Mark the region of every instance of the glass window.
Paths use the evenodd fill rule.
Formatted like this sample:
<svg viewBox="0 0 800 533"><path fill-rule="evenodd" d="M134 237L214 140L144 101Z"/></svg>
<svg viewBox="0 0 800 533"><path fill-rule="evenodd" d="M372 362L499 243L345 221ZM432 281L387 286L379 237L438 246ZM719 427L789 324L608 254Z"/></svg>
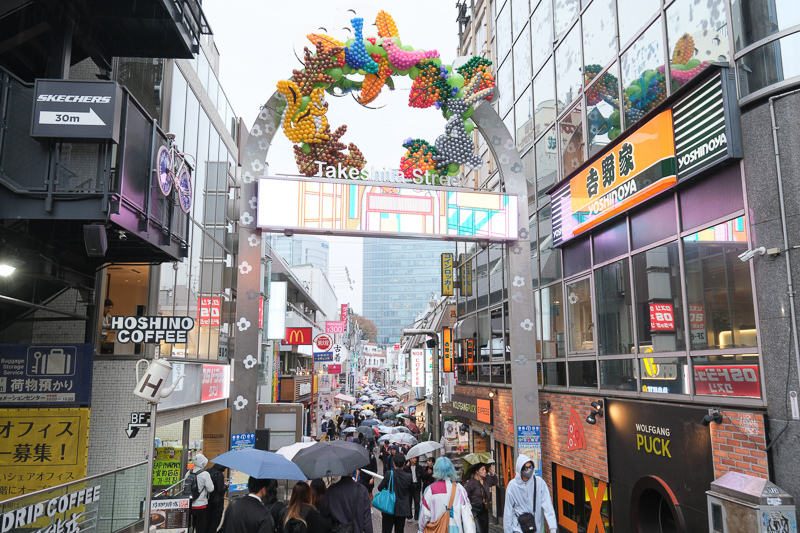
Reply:
<svg viewBox="0 0 800 533"><path fill-rule="evenodd" d="M579 0L555 0L554 20L555 24L555 33L556 39L560 38L563 33L567 30L570 24L575 18L579 10Z"/></svg>
<svg viewBox="0 0 800 533"><path fill-rule="evenodd" d="M640 353L681 351L685 349L682 300L680 279L677 242L673 242L633 256L635 293L637 304L638 340Z"/></svg>
<svg viewBox="0 0 800 533"><path fill-rule="evenodd" d="M499 244L492 244L489 249L489 262L488 266L490 283L490 303L496 303L501 301L503 297L503 272L504 268L503 253L503 246Z"/></svg>
<svg viewBox="0 0 800 533"><path fill-rule="evenodd" d="M674 197L670 196L630 216L631 225L632 247L635 250L677 234Z"/></svg>
<svg viewBox="0 0 800 533"><path fill-rule="evenodd" d="M796 52L800 47L800 33L794 33L775 41L771 42L752 51L737 61L737 66L739 73L740 92L742 97L746 96L771 85L800 75L800 58Z"/></svg>
<svg viewBox="0 0 800 533"><path fill-rule="evenodd" d="M628 260L624 259L595 270L595 286L597 306L597 328L599 348L599 355L629 354L633 352L632 294L630 288L630 276Z"/></svg>
<svg viewBox="0 0 800 533"><path fill-rule="evenodd" d="M553 35L553 31L551 13L551 1L541 1L531 17L532 49L532 61L535 72L550 55L552 49Z"/></svg>
<svg viewBox="0 0 800 533"><path fill-rule="evenodd" d="M500 88L499 109L499 113L502 117L510 110L514 102L513 70L512 59L509 55L509 57L498 70L497 75L497 84ZM513 134L513 128L511 131Z"/></svg>
<svg viewBox="0 0 800 533"><path fill-rule="evenodd" d="M618 64L614 63L607 71L586 90L588 147L589 158L601 151L621 133L618 90ZM587 67L587 78L594 79L595 75L588 71L591 67Z"/></svg>
<svg viewBox="0 0 800 533"><path fill-rule="evenodd" d="M667 26L669 46L670 68L673 90L679 87L698 74L713 62L729 62L727 26L724 6L722 0L713 2L694 0L676 0L667 11Z"/></svg>
<svg viewBox="0 0 800 533"><path fill-rule="evenodd" d="M691 345L692 349L756 347L757 343L757 326L755 318L750 271L750 262L741 262L737 256L748 249L746 227L742 216L695 233L683 238L688 302L690 315Z"/></svg>
<svg viewBox="0 0 800 533"><path fill-rule="evenodd" d="M550 283L561 278L561 258L559 249L553 249L552 244L552 225L550 204L539 211L539 240L538 245L539 249L541 281L542 284Z"/></svg>
<svg viewBox="0 0 800 533"><path fill-rule="evenodd" d="M600 375L601 389L633 391L637 390L637 385L635 369L635 365L636 361L629 359L603 359L599 361L600 369Z"/></svg>
<svg viewBox="0 0 800 533"><path fill-rule="evenodd" d="M531 70L531 50L530 33L526 26L525 30L514 45L513 50L514 72L514 83L518 94L531 82L532 75Z"/></svg>
<svg viewBox="0 0 800 533"><path fill-rule="evenodd" d="M512 15L513 35L515 39L522 32L530 14L530 9L528 0L513 0L512 5L513 10Z"/></svg>
<svg viewBox="0 0 800 533"><path fill-rule="evenodd" d="M600 264L628 252L627 224L625 220L622 221L597 233L593 236L594 252L594 264Z"/></svg>
<svg viewBox="0 0 800 533"><path fill-rule="evenodd" d="M662 394L686 394L689 392L686 387L688 380L686 375L687 369L687 363L686 358L673 358L645 357L639 360L641 376L642 392Z"/></svg>
<svg viewBox="0 0 800 533"><path fill-rule="evenodd" d="M479 309L488 306L489 286L489 280L487 266L487 260L488 254L486 250L482 250L477 256L476 259L477 267L474 282L478 295L478 302L477 304Z"/></svg>
<svg viewBox="0 0 800 533"><path fill-rule="evenodd" d="M694 357L693 362L695 393L717 396L761 397L758 358L757 352L752 354L736 355L731 354L700 357Z"/></svg>
<svg viewBox="0 0 800 533"><path fill-rule="evenodd" d="M594 350L594 321L592 317L592 301L591 282L588 277L566 285L567 300L569 304L568 323L569 348L570 352L585 352Z"/></svg>
<svg viewBox="0 0 800 533"><path fill-rule="evenodd" d="M662 46L662 35L661 20L660 18L622 55L622 75L624 91L625 123L624 127L629 128L666 98L665 76L663 66L664 62Z"/></svg>
<svg viewBox="0 0 800 533"><path fill-rule="evenodd" d="M492 359L497 360L504 359L505 348L503 324L503 312L501 307L493 309L490 313L491 317L491 341L488 348L490 347Z"/></svg>
<svg viewBox="0 0 800 533"><path fill-rule="evenodd" d="M489 344L491 337L491 324L488 310L483 310L478 312L477 316L478 326L478 346L480 350L480 362L488 362L490 359L490 351Z"/></svg>
<svg viewBox="0 0 800 533"><path fill-rule="evenodd" d="M542 308L541 310L542 324L542 352L544 358L561 358L566 356L565 345L563 310L563 293L561 284L559 283L541 289Z"/></svg>
<svg viewBox="0 0 800 533"><path fill-rule="evenodd" d="M586 388L596 388L598 383L597 378L597 370L596 361L594 359L582 361L568 361L569 381L569 387Z"/></svg>
<svg viewBox="0 0 800 533"><path fill-rule="evenodd" d="M613 0L594 0L582 16L583 32L583 47L585 72L588 76L593 70L596 75L614 56L617 49L616 44L616 31L613 7Z"/></svg>
<svg viewBox="0 0 800 533"><path fill-rule="evenodd" d="M553 69L553 59L551 58L546 64L536 77L534 81L534 102L535 136L538 136L542 133L553 123L555 116L555 81Z"/></svg>
<svg viewBox="0 0 800 533"><path fill-rule="evenodd" d="M175 141L179 146L183 146L183 126L185 119L187 88L187 84L181 72L178 68L176 63L173 62L171 103L170 101L170 118L169 116L170 131L176 135Z"/></svg>
<svg viewBox="0 0 800 533"><path fill-rule="evenodd" d="M581 104L580 100L559 122L558 127L560 138L561 158L562 166L562 175L566 177L576 171L584 162L582 121Z"/></svg>
<svg viewBox="0 0 800 533"><path fill-rule="evenodd" d="M617 0L617 12L619 24L619 28L620 44L624 47L655 13L660 4L660 0Z"/></svg>
<svg viewBox="0 0 800 533"><path fill-rule="evenodd" d="M557 93L557 112L559 113L573 102L579 96L582 84L581 41L580 26L576 25L563 40L556 51L556 67L557 79L556 83Z"/></svg>
<svg viewBox="0 0 800 533"><path fill-rule="evenodd" d="M547 190L556 183L557 177L557 173L556 142L553 128L537 142L535 147L538 200L540 205L544 202L549 200L549 196L545 195Z"/></svg>
<svg viewBox="0 0 800 533"><path fill-rule="evenodd" d="M511 7L506 4L501 10L497 18L496 25L496 42L498 62L501 62L511 50L512 42L511 11Z"/></svg>
<svg viewBox="0 0 800 533"><path fill-rule="evenodd" d="M567 386L566 367L566 362L543 362L544 371L542 377L544 386Z"/></svg>
<svg viewBox="0 0 800 533"><path fill-rule="evenodd" d="M588 237L571 243L563 248L564 272L565 276L570 276L588 269L591 267L591 245Z"/></svg>
<svg viewBox="0 0 800 533"><path fill-rule="evenodd" d="M800 11L795 0L731 0L732 15L736 52L768 36L796 25L800 24Z"/></svg>
<svg viewBox="0 0 800 533"><path fill-rule="evenodd" d="M532 272L532 287L535 288L539 286L538 254L538 247L536 246L537 240L537 230L536 217L534 216L529 219L529 230L530 248Z"/></svg>
<svg viewBox="0 0 800 533"><path fill-rule="evenodd" d="M528 148L533 142L534 138L533 123L532 98L531 88L529 85L523 93L515 107L515 120L518 129L516 133L516 142L518 150L521 152Z"/></svg>
<svg viewBox="0 0 800 533"><path fill-rule="evenodd" d="M104 285L101 293L106 295L101 303L111 305L103 305L99 318L99 335L97 341L97 353L102 354L127 355L143 355L143 344L127 342L123 343L117 338L116 331L111 328L111 316L147 316L147 312L150 266L146 264L140 265L113 265L106 267L103 275ZM171 283L167 283L167 287L163 287L168 296Z"/></svg>
<svg viewBox="0 0 800 533"><path fill-rule="evenodd" d="M535 312L536 340L536 359L542 359L542 346L543 342L542 329L542 322L543 318L542 315L541 296L540 291L534 291L533 295Z"/></svg>
<svg viewBox="0 0 800 533"><path fill-rule="evenodd" d="M679 194L681 209L681 226L683 230L688 230L722 218L744 208L740 168L734 165L711 177L700 181L688 188L681 190Z"/></svg>

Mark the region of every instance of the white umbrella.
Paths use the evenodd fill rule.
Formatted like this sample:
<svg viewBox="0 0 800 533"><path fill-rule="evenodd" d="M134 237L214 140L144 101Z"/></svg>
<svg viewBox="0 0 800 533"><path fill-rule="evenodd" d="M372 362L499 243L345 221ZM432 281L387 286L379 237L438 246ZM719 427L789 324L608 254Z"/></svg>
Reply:
<svg viewBox="0 0 800 533"><path fill-rule="evenodd" d="M325 417L333 417L334 415L335 414L331 411L326 411L324 414Z"/></svg>
<svg viewBox="0 0 800 533"><path fill-rule="evenodd" d="M410 449L406 455L407 458L423 456L428 454L438 449L443 448L441 444L435 441L424 441L414 446Z"/></svg>
<svg viewBox="0 0 800 533"><path fill-rule="evenodd" d="M359 410L363 408L363 405L359 403L352 406L353 409Z"/></svg>
<svg viewBox="0 0 800 533"><path fill-rule="evenodd" d="M413 445L418 443L417 439L412 436L412 435L404 433L396 433L390 435L389 442L406 445L406 444Z"/></svg>
<svg viewBox="0 0 800 533"><path fill-rule="evenodd" d="M282 447L283 448L278 449L276 453L283 456L289 460L292 460L295 455L301 450L305 448L309 447L315 444L315 442L300 442Z"/></svg>
<svg viewBox="0 0 800 533"><path fill-rule="evenodd" d="M374 411L373 411L369 409L365 409L361 411L361 413L368 416L373 415L374 415Z"/></svg>

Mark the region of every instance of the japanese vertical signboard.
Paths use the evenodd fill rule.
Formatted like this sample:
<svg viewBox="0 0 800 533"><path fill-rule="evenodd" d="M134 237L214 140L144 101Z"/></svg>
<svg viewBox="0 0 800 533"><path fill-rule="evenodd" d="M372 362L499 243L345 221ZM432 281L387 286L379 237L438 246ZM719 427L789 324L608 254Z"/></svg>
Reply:
<svg viewBox="0 0 800 533"><path fill-rule="evenodd" d="M0 501L86 477L89 419L90 410L86 408L42 409L0 409Z"/></svg>
<svg viewBox="0 0 800 533"><path fill-rule="evenodd" d="M217 297L200 297L198 303L198 321L200 327L215 326L220 326L221 302L221 298Z"/></svg>
<svg viewBox="0 0 800 533"><path fill-rule="evenodd" d="M525 426L519 425L517 428L517 450L519 455L527 455L532 461L535 475L542 476L541 440L540 431L540 426Z"/></svg>
<svg viewBox="0 0 800 533"><path fill-rule="evenodd" d="M434 393L433 370L433 349L425 349L426 361L426 378L425 382L426 392L426 396L432 396Z"/></svg>
<svg viewBox="0 0 800 533"><path fill-rule="evenodd" d="M93 344L32 345L17 344L0 344L0 404L27 405L90 405L93 362L92 364Z"/></svg>
<svg viewBox="0 0 800 533"><path fill-rule="evenodd" d="M443 369L444 372L454 372L453 355L452 328L444 328L442 332L442 347Z"/></svg>
<svg viewBox="0 0 800 533"><path fill-rule="evenodd" d="M462 296L472 296L472 260L463 259L460 261L460 292ZM464 254L462 254L461 258L463 258Z"/></svg>
<svg viewBox="0 0 800 533"><path fill-rule="evenodd" d="M349 304L342 304L341 307L340 316L341 316L340 320L346 323L349 317Z"/></svg>
<svg viewBox="0 0 800 533"><path fill-rule="evenodd" d="M442 296L451 296L454 294L453 289L454 282L453 265L453 253L443 253L441 256L441 280Z"/></svg>
<svg viewBox="0 0 800 533"><path fill-rule="evenodd" d="M412 387L425 387L424 354L424 349L412 349L411 353Z"/></svg>

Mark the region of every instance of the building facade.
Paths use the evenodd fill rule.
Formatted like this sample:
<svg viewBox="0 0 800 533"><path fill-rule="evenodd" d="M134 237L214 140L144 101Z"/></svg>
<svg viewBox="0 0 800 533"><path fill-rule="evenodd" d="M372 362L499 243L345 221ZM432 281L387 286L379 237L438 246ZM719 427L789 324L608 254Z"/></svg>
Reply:
<svg viewBox="0 0 800 533"><path fill-rule="evenodd" d="M296 266L309 264L322 270L326 276L329 275L328 269L329 261L329 246L328 242L321 238L309 235L293 235L289 237L276 234L271 234L270 239L271 245L274 251L286 259L290 266Z"/></svg>
<svg viewBox="0 0 800 533"><path fill-rule="evenodd" d="M792 494L800 494L794 463L796 422L790 408L798 383L797 323L792 288L797 272L792 260L797 164L794 154L798 73L787 53L800 27L788 3L778 1L487 0L459 3L461 55L482 54L494 62L499 96L493 104L516 139L528 180L539 381L543 474L557 503L559 525L570 532L598 526L605 531L659 530L652 519L658 507L675 531L705 531L708 527L705 494L713 480L731 470L769 479ZM490 400L496 427L505 385L525 387L496 370L519 355L505 337L504 300L513 280L502 280L503 251L467 246L457 251L462 283L454 338L459 354L457 393L471 401ZM498 179L492 162L473 176L475 184L496 188ZM508 436L494 429L493 444L518 445L514 427ZM478 150L488 155L486 141L477 138ZM503 471L503 450L493 449ZM480 420L462 420L478 429Z"/></svg>

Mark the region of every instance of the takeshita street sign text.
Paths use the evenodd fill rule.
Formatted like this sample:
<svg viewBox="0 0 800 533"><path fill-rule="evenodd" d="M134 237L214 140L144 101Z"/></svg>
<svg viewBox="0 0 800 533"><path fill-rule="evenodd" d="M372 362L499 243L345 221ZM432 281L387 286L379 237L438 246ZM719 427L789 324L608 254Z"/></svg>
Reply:
<svg viewBox="0 0 800 533"><path fill-rule="evenodd" d="M454 239L465 241L507 241L518 239L518 198L513 195L416 185L354 182L321 178L283 178L261 177L258 184L257 212L256 219L257 226L267 231L305 233L330 235Z"/></svg>

